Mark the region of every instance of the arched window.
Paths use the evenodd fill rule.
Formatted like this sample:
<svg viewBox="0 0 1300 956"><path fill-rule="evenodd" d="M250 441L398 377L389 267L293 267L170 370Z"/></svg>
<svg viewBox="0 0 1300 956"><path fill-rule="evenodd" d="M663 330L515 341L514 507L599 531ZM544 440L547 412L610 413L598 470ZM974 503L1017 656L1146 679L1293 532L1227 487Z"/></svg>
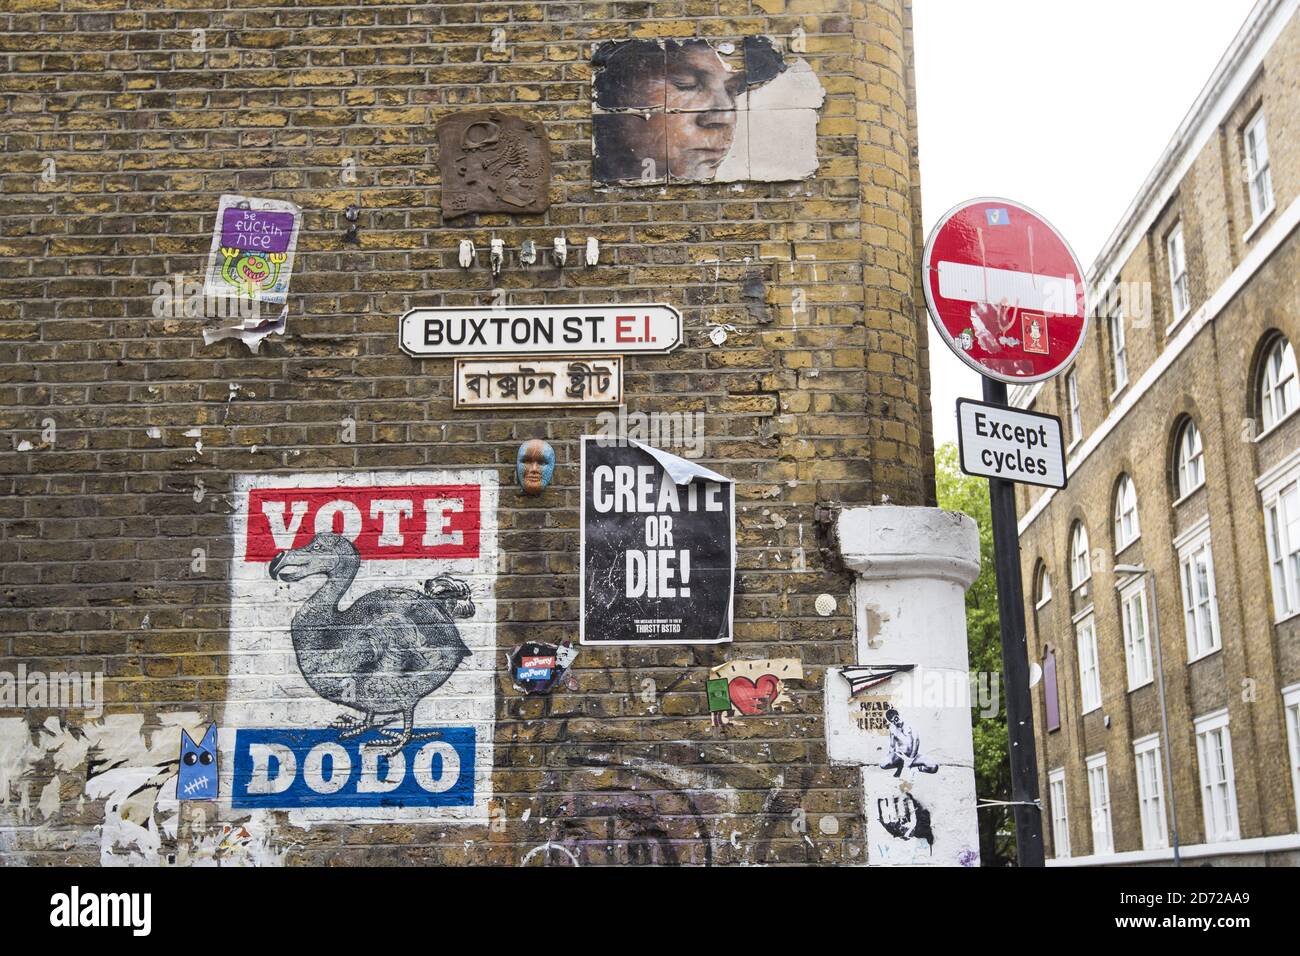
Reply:
<svg viewBox="0 0 1300 956"><path fill-rule="evenodd" d="M1082 523L1076 523L1072 531L1070 551L1071 583L1072 589L1076 589L1089 580L1091 576L1089 545L1088 535Z"/></svg>
<svg viewBox="0 0 1300 956"><path fill-rule="evenodd" d="M1279 334L1274 337L1267 347L1259 370L1257 398L1259 405L1262 428L1268 430L1285 418L1300 404L1300 386L1297 382L1297 362L1294 349L1285 336Z"/></svg>
<svg viewBox="0 0 1300 956"><path fill-rule="evenodd" d="M1052 596L1051 577L1046 565L1040 562L1037 571L1035 586L1035 606L1041 606L1050 600Z"/></svg>
<svg viewBox="0 0 1300 956"><path fill-rule="evenodd" d="M1135 486L1130 476L1126 474L1121 476L1116 490L1114 511L1115 545L1117 551L1132 543L1140 534Z"/></svg>
<svg viewBox="0 0 1300 956"><path fill-rule="evenodd" d="M1189 418L1185 420L1178 432L1176 443L1176 497L1181 499L1204 484L1204 468L1202 440L1195 422Z"/></svg>

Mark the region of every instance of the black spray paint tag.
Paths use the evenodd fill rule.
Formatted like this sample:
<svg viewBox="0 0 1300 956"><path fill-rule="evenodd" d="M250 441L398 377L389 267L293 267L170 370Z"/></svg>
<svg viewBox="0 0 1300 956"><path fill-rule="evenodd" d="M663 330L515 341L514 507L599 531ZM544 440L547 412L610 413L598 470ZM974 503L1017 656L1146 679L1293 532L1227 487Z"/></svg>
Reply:
<svg viewBox="0 0 1300 956"><path fill-rule="evenodd" d="M582 605L580 640L583 644L697 644L730 642L734 583L734 483L709 470L656 449L602 437L582 437L582 520L581 537Z"/></svg>

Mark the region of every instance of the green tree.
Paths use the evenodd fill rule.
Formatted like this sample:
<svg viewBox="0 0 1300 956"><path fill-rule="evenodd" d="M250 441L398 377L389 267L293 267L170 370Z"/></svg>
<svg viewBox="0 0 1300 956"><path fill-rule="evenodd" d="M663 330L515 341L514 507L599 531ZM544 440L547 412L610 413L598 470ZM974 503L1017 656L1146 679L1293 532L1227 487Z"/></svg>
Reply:
<svg viewBox="0 0 1300 956"><path fill-rule="evenodd" d="M977 797L983 799L1010 800L1011 780L1004 695L1000 633L989 492L987 480L966 475L959 469L957 445L947 442L936 451L936 480L938 505L945 509L962 512L974 519L979 529L981 566L979 576L966 593L966 613L971 674L984 676L990 690L996 674L998 699L995 716L983 718L978 707L971 708ZM985 866L1007 866L1015 860L1015 839L1013 818L1009 807L989 807L979 810L980 858Z"/></svg>

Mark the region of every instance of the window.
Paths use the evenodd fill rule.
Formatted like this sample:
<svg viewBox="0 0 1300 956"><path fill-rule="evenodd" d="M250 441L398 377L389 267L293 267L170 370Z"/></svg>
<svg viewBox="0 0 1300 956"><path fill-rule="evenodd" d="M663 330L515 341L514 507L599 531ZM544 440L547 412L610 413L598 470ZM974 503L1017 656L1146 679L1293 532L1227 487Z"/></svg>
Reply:
<svg viewBox="0 0 1300 956"><path fill-rule="evenodd" d="M1176 468L1176 498L1181 499L1200 487L1204 482L1203 446L1199 431L1194 421L1187 419L1179 431L1176 446L1177 463Z"/></svg>
<svg viewBox="0 0 1300 956"><path fill-rule="evenodd" d="M1163 804L1163 785L1159 735L1154 734L1133 742L1143 848L1147 850L1161 849L1168 846L1168 841L1165 812Z"/></svg>
<svg viewBox="0 0 1300 956"><path fill-rule="evenodd" d="M1068 825L1068 813L1064 769L1060 768L1049 773L1049 794L1054 851L1054 858L1066 858L1070 856L1070 847Z"/></svg>
<svg viewBox="0 0 1300 956"><path fill-rule="evenodd" d="M1189 663L1220 649L1219 623L1208 517L1175 544L1178 549L1188 655Z"/></svg>
<svg viewBox="0 0 1300 956"><path fill-rule="evenodd" d="M1086 762L1089 790L1093 847L1093 854L1109 854L1113 852L1113 841L1106 758L1105 752L1088 758Z"/></svg>
<svg viewBox="0 0 1300 956"><path fill-rule="evenodd" d="M1108 327L1110 336L1112 367L1114 379L1114 391L1119 392L1128 382L1128 372L1126 342L1124 326L1124 313L1119 295L1115 294L1108 318Z"/></svg>
<svg viewBox="0 0 1300 956"><path fill-rule="evenodd" d="M1121 591L1121 619L1127 666L1128 689L1132 690L1151 682L1153 673L1150 641L1148 635L1147 597L1145 577L1141 577Z"/></svg>
<svg viewBox="0 0 1300 956"><path fill-rule="evenodd" d="M1085 714L1101 707L1102 699L1098 653L1094 618L1090 614L1076 626L1076 633L1082 712Z"/></svg>
<svg viewBox="0 0 1300 956"><path fill-rule="evenodd" d="M1072 589L1077 589L1089 580L1091 576L1089 546L1089 540L1086 530L1082 524L1077 523L1074 527L1071 538L1071 583Z"/></svg>
<svg viewBox="0 0 1300 956"><path fill-rule="evenodd" d="M1050 573L1045 566L1040 564L1037 577L1036 590L1036 607L1041 607L1049 601L1052 596L1051 581Z"/></svg>
<svg viewBox="0 0 1300 956"><path fill-rule="evenodd" d="M1138 518L1136 493L1134 483L1128 475L1122 475L1118 484L1116 493L1114 517L1116 550L1117 553L1137 539L1140 533Z"/></svg>
<svg viewBox="0 0 1300 956"><path fill-rule="evenodd" d="M1206 843L1238 839L1237 810L1235 796L1235 783L1228 720L1228 711L1224 710L1196 719L1194 723L1196 739L1206 838Z"/></svg>
<svg viewBox="0 0 1300 956"><path fill-rule="evenodd" d="M1175 322L1184 317L1190 308L1190 301L1183 228L1180 222L1167 237L1167 251L1171 288L1171 298Z"/></svg>
<svg viewBox="0 0 1300 956"><path fill-rule="evenodd" d="M1292 469L1284 475L1281 481L1264 491L1264 518L1276 620L1280 621L1300 612L1300 469Z"/></svg>
<svg viewBox="0 0 1300 956"><path fill-rule="evenodd" d="M1263 431L1267 431L1287 417L1300 403L1300 387L1297 383L1297 363L1294 349L1284 336L1277 335L1268 347L1260 368L1258 388L1258 398Z"/></svg>
<svg viewBox="0 0 1300 956"><path fill-rule="evenodd" d="M1082 438L1082 425L1077 374L1077 370L1072 368L1066 375L1066 383L1070 430L1070 446L1075 444Z"/></svg>
<svg viewBox="0 0 1300 956"><path fill-rule="evenodd" d="M1300 684L1295 684L1282 690L1287 732L1290 769L1297 809L1297 818L1300 819Z"/></svg>
<svg viewBox="0 0 1300 956"><path fill-rule="evenodd" d="M1272 211L1274 204L1265 120L1261 109L1244 128L1243 136L1246 167L1253 220L1259 222Z"/></svg>

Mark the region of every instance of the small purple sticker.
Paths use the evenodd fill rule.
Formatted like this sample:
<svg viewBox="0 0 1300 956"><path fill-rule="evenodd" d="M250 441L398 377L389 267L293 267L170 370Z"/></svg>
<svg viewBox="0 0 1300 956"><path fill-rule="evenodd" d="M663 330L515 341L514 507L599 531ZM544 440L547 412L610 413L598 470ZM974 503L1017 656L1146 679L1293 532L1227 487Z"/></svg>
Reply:
<svg viewBox="0 0 1300 956"><path fill-rule="evenodd" d="M280 212L227 208L222 219L221 247L268 253L282 253L288 250L293 233L295 216L290 212Z"/></svg>

